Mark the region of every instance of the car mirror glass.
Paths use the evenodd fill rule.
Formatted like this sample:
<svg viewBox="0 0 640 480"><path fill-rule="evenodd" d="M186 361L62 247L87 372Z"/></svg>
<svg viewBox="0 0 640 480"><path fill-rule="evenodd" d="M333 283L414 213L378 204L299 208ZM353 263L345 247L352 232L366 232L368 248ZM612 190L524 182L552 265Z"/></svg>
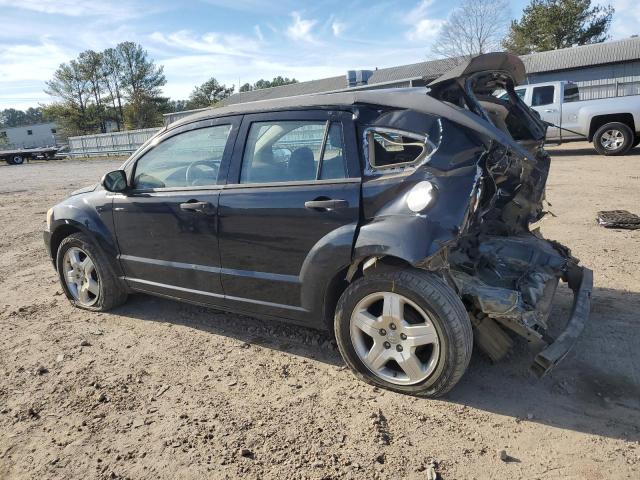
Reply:
<svg viewBox="0 0 640 480"><path fill-rule="evenodd" d="M115 170L104 175L102 179L101 184L107 191L112 192L121 192L127 189L127 180L126 173L122 170Z"/></svg>

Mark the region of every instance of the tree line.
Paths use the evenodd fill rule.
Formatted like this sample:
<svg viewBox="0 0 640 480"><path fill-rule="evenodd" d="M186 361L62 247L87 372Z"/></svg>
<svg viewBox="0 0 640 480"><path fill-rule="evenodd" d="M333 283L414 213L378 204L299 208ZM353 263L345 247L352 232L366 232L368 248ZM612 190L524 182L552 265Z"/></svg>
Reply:
<svg viewBox="0 0 640 480"><path fill-rule="evenodd" d="M0 112L0 128L9 128L24 125L41 123L45 121L43 114L42 107L38 107L36 108L29 108L24 111L12 108L5 109Z"/></svg>

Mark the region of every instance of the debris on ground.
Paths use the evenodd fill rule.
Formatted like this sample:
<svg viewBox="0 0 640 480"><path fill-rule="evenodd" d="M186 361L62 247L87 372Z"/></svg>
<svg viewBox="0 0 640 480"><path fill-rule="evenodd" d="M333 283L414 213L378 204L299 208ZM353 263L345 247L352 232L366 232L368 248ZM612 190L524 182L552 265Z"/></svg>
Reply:
<svg viewBox="0 0 640 480"><path fill-rule="evenodd" d="M610 211L598 211L597 218L598 224L606 228L623 229L640 229L640 216L624 210L612 210Z"/></svg>

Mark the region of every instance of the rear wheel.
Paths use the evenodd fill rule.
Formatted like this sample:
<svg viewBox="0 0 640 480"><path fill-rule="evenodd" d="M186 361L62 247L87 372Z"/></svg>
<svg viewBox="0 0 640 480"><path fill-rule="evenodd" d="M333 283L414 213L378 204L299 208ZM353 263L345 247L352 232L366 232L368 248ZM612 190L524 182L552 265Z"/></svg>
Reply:
<svg viewBox="0 0 640 480"><path fill-rule="evenodd" d="M473 341L472 329L466 310L455 292L432 273L408 269L362 277L350 285L340 298L335 315L335 332L339 349L345 361L359 378L371 384L399 392L428 397L438 397L449 391L461 378L467 367L471 356Z"/></svg>
<svg viewBox="0 0 640 480"><path fill-rule="evenodd" d="M596 149L600 154L611 156L616 155L624 155L632 148L635 138L634 133L628 125L618 122L612 122L604 125L597 130L594 136L593 142Z"/></svg>
<svg viewBox="0 0 640 480"><path fill-rule="evenodd" d="M24 162L24 157L20 155L13 155L10 159L10 163L14 165L22 165Z"/></svg>
<svg viewBox="0 0 640 480"><path fill-rule="evenodd" d="M57 252L56 263L61 284L66 295L73 305L83 309L95 311L106 311L125 302L127 297L127 293L114 273L103 254L90 240L87 236L81 233L77 233L69 236L61 242Z"/></svg>

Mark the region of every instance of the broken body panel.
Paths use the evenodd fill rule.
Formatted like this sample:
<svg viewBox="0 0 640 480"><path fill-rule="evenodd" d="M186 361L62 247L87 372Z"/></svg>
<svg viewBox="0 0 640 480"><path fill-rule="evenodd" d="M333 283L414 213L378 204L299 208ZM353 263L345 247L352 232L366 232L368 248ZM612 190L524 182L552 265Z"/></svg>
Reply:
<svg viewBox="0 0 640 480"><path fill-rule="evenodd" d="M421 135L430 146L430 154L410 165L389 165L376 168L375 151L367 146L367 132L363 131L365 167L363 179L363 221L353 248L357 264L364 261L366 267L386 257L400 258L417 267L439 272L457 292L469 310L478 345L495 361L503 357L512 345L504 329L508 329L541 346L550 345L537 356L532 369L542 376L567 354L588 318L592 273L580 266L567 247L543 238L538 229L531 227L545 215L542 203L551 160L544 149L546 125L515 95L514 86L524 78L524 67L517 57L507 54L490 54L475 58L432 83L429 95L453 107L462 115L473 114L475 124L458 115L454 119L407 110L364 109L359 113L361 122L369 129L394 129ZM552 300L560 280L566 281L575 293L574 307L566 329L555 342L546 334ZM416 213L407 208L407 197L415 185L425 180L433 185L435 200L425 211ZM491 94L499 88L508 92L508 101L498 100Z"/></svg>

